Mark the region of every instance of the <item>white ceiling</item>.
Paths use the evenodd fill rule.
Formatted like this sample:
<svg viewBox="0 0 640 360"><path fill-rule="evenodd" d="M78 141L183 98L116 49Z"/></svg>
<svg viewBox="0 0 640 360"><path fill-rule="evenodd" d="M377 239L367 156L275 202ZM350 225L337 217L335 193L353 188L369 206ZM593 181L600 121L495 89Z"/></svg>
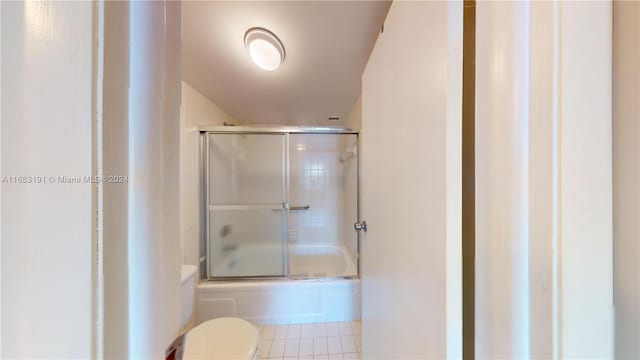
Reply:
<svg viewBox="0 0 640 360"><path fill-rule="evenodd" d="M327 121L328 116L347 116L361 89L361 76L390 5L388 1L266 1L256 2L234 1L183 1L183 79L243 124L339 125L343 122ZM247 29L258 26L269 29L280 38L286 48L286 57L280 68L272 72L263 71L253 64L244 46L243 38Z"/></svg>

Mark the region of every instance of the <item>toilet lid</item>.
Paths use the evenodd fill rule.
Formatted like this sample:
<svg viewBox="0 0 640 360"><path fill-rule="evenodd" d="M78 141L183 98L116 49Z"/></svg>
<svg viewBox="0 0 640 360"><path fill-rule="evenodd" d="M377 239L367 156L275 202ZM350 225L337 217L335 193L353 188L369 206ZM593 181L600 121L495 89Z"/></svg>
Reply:
<svg viewBox="0 0 640 360"><path fill-rule="evenodd" d="M197 326L187 333L184 346L183 359L252 359L258 350L259 336L257 329L250 323L244 320L237 318L221 318L207 321Z"/></svg>

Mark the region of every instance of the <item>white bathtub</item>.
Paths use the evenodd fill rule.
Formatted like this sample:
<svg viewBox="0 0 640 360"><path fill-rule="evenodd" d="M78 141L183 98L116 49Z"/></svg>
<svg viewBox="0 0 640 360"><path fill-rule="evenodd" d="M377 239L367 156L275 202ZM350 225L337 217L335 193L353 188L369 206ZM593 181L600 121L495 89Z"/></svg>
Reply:
<svg viewBox="0 0 640 360"><path fill-rule="evenodd" d="M209 319L231 316L238 317L263 325L298 323L351 321L360 319L361 292L359 279L321 280L274 280L223 282L203 282L198 285L196 293L196 320L198 324Z"/></svg>
<svg viewBox="0 0 640 360"><path fill-rule="evenodd" d="M291 277L320 277L316 279L302 280L285 278L274 280L203 281L197 286L196 297L196 318L197 324L214 318L230 316L239 317L262 325L295 323L349 321L360 319L360 280L356 278L348 279L339 279L335 277L345 277L357 275L357 269L346 249L336 245L290 245L289 250L289 264ZM240 247L222 261L213 271L219 276L245 274L274 274L282 272L281 249L277 246L253 245Z"/></svg>

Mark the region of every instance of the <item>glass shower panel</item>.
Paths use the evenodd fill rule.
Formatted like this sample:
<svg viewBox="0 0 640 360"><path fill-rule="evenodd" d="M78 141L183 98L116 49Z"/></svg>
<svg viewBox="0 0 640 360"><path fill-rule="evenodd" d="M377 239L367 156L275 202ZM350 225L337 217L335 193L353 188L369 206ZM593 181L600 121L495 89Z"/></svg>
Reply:
<svg viewBox="0 0 640 360"><path fill-rule="evenodd" d="M357 186L358 182L357 135L353 134L290 134L289 142L290 176L289 198L290 204L287 232L290 276L302 278L331 277L344 277L357 276L358 252L358 233L353 230L353 223L358 220Z"/></svg>
<svg viewBox="0 0 640 360"><path fill-rule="evenodd" d="M285 171L285 134L215 134L209 134L210 180L210 202L214 204L282 204L284 200L285 185L284 181Z"/></svg>
<svg viewBox="0 0 640 360"><path fill-rule="evenodd" d="M208 153L208 206L207 217L209 274L211 278L285 276L285 260L284 233L286 218L285 172L286 168L285 144L286 137L282 134L254 134L212 133L207 135Z"/></svg>

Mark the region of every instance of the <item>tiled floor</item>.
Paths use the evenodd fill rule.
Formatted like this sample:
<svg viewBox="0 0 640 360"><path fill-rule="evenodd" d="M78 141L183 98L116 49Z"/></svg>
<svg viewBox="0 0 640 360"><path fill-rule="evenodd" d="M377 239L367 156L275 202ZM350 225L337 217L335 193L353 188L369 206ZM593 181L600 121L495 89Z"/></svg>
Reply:
<svg viewBox="0 0 640 360"><path fill-rule="evenodd" d="M261 335L260 354L260 359L346 359L360 359L361 324L358 320L352 322L298 324L271 326L258 326Z"/></svg>

